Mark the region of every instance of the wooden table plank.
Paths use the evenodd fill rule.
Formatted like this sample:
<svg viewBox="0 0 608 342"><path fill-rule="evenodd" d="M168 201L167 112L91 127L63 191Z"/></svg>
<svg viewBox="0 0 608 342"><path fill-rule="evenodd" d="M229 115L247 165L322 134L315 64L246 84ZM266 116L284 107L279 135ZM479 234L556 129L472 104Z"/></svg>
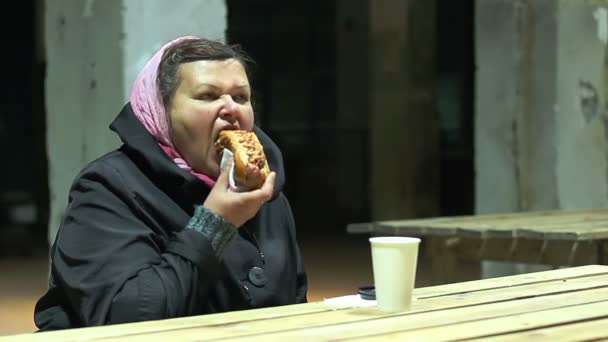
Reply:
<svg viewBox="0 0 608 342"><path fill-rule="evenodd" d="M164 320L161 328L158 321L145 322L117 325L110 327L97 327L33 334L25 334L8 337L0 337L0 341L31 341L75 341L130 334L157 332L165 330L194 327L224 323L233 323L251 320L259 320L294 315L301 315L331 310L321 302L300 305L296 305L211 315ZM420 299L502 287L507 286L515 286L538 283L561 279L570 279L588 276L608 274L608 266L598 265L580 267L532 273L499 278L472 281L463 283L451 284L415 289L414 296Z"/></svg>
<svg viewBox="0 0 608 342"><path fill-rule="evenodd" d="M458 228L446 228L438 229L421 224L417 225L409 221L404 225L404 221L377 221L379 222L361 223L355 223L347 225L347 232L352 233L361 233L373 235L401 235L416 236L439 235L453 235L458 232Z"/></svg>
<svg viewBox="0 0 608 342"><path fill-rule="evenodd" d="M524 238L551 239L608 239L608 209L599 208L587 210L562 210L476 215L443 217L403 220L382 221L367 223L357 223L348 225L347 231L351 233L364 233L378 235L411 235L415 236L450 235L479 238L507 238L515 236Z"/></svg>
<svg viewBox="0 0 608 342"><path fill-rule="evenodd" d="M461 220L457 218L436 223L430 222L424 224L427 226L437 227L470 228L474 228L487 229L492 228L500 230L510 230L519 228L534 227L551 227L577 223L600 221L604 221L608 219L608 212L600 212L593 214L579 214L543 216L527 216L521 217L515 215L509 218L493 219L483 219L483 216L477 216L477 220Z"/></svg>
<svg viewBox="0 0 608 342"><path fill-rule="evenodd" d="M494 318L466 323L439 326L430 328L418 329L383 335L374 335L356 340L361 341L387 341L391 340L400 341L423 341L427 342L442 341L451 341L489 336L546 327L554 325L571 323L593 319L608 319L608 301L560 308L510 316ZM608 337L608 330L604 329L596 334L597 337Z"/></svg>
<svg viewBox="0 0 608 342"><path fill-rule="evenodd" d="M476 291L540 283L557 280L566 280L597 275L608 275L608 266L604 265L589 265L584 266L538 272L510 276L448 284L422 288L414 289L414 296L419 299L440 296Z"/></svg>
<svg viewBox="0 0 608 342"><path fill-rule="evenodd" d="M608 288L608 274L588 277L576 278L565 281L561 280L517 286L435 297L416 301L412 310L406 313L394 314L386 314L374 308L327 311L304 315L279 317L273 319L253 320L212 325L206 324L200 327L182 328L163 331L162 337L169 340L188 341L222 339L244 337L254 334L264 334L282 331L288 329L309 329L330 324L361 322L368 320L400 315L405 316L417 313L458 308L469 306L503 302L537 296L546 296L551 294L590 289L600 290ZM158 333L141 333L134 335L113 336L112 340L119 342L129 341L133 342L138 341L146 342ZM90 338L83 341L92 341Z"/></svg>
<svg viewBox="0 0 608 342"><path fill-rule="evenodd" d="M551 238L550 235L553 231L562 228L569 228L574 232L583 231L588 230L590 225L595 224L593 235L599 238L608 238L608 232L607 225L600 222L608 223L608 212L597 212L594 214L562 215L531 217L519 217L515 216L509 219L491 220L467 220L463 221L456 219L440 223L429 222L425 224L429 230L444 230L447 228L450 230L457 229L457 234L464 236L474 236L503 238L513 236L525 237L530 232L536 235L540 233L544 233L546 238ZM401 221L401 227L405 226ZM379 226L383 225L380 221Z"/></svg>
<svg viewBox="0 0 608 342"><path fill-rule="evenodd" d="M460 223L473 224L480 222L488 222L493 223L495 222L521 220L521 221L542 220L558 220L570 217L578 218L581 217L591 217L604 216L608 215L608 208L594 208L590 209L564 210L531 211L488 214L433 217L400 220L384 221L380 222L386 222L401 223L408 226L449 224L455 221Z"/></svg>
<svg viewBox="0 0 608 342"><path fill-rule="evenodd" d="M516 230L516 235L522 237L555 240L559 239L570 240L584 240L605 239L608 231L608 221L604 221L582 222L557 226L531 227Z"/></svg>
<svg viewBox="0 0 608 342"><path fill-rule="evenodd" d="M596 225L608 222L608 213L607 215L589 216L574 216L565 218L561 220L550 220L545 218L536 222L534 219L520 220L516 221L512 224L506 226L513 229L528 229L549 230L558 229L562 227L575 226L579 225L582 226L591 224Z"/></svg>
<svg viewBox="0 0 608 342"><path fill-rule="evenodd" d="M314 303L201 316L101 327L68 330L55 332L18 335L0 338L0 341L69 341L120 340L149 340L161 336L163 340L181 339L190 336L194 340L243 336L255 331L269 333L287 329L309 328L331 324L339 324L377 319L382 317L407 316L424 313L432 314L438 310L450 310L475 306L484 306L512 300L520 301L535 296L544 297L570 291L583 291L594 288L598 291L603 291L608 285L608 266L595 266L590 266L542 272L456 284L445 285L415 290L415 296L420 299L414 302L414 310L406 313L390 315L371 309L334 310L321 303Z"/></svg>
<svg viewBox="0 0 608 342"><path fill-rule="evenodd" d="M577 220L583 217L604 217L608 216L608 208L598 208L586 210L563 210L533 211L506 213L453 216L432 217L412 219L378 221L386 224L395 226L418 227L434 226L445 227L464 225L468 226L484 224L489 224L494 225L501 222L526 222L543 221L569 220L573 219ZM352 227L362 228L370 223L352 223Z"/></svg>
<svg viewBox="0 0 608 342"><path fill-rule="evenodd" d="M243 322L251 320L264 320L279 317L305 315L332 310L322 302L311 303L242 311L238 311L208 315L150 321L106 326L64 330L31 334L21 334L10 336L0 337L0 342L13 341L17 342L26 341L47 341L51 342L68 341L85 341L112 338L118 336L140 334L155 334L164 331L169 330Z"/></svg>
<svg viewBox="0 0 608 342"><path fill-rule="evenodd" d="M590 341L600 341L608 340L608 318L595 320L579 322L572 324L562 325L520 332L469 340L467 341L486 342L528 341L531 340L542 340L555 342Z"/></svg>
<svg viewBox="0 0 608 342"><path fill-rule="evenodd" d="M557 226L567 224L597 221L605 221L608 217L608 210L603 209L601 210L595 210L591 212L583 211L563 211L557 210L551 215L534 214L534 212L530 212L530 215L523 216L518 213L513 213L511 217L509 217L498 219L483 219L483 215L478 215L479 220L476 220L466 226L485 225L503 227L510 229L532 226L536 227L547 226ZM461 222L458 220L453 220L456 222Z"/></svg>
<svg viewBox="0 0 608 342"><path fill-rule="evenodd" d="M416 314L406 314L377 319L369 319L362 321L349 322L341 324L330 322L325 325L312 328L308 327L273 333L253 334L246 337L239 337L240 340L262 340L266 342L275 341L319 341L341 339L351 339L372 333L377 336L407 329L420 329L474 321L484 320L495 317L502 317L585 304L592 302L598 297L604 297L608 304L608 287L597 291L597 289L522 299L476 306L467 306L454 309L424 312ZM351 315L361 315L362 308L350 311Z"/></svg>

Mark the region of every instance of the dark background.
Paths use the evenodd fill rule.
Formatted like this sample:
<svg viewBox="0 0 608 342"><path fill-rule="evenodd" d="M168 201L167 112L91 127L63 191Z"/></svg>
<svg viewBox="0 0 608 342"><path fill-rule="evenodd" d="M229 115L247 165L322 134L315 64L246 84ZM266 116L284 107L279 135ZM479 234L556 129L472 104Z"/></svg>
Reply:
<svg viewBox="0 0 608 342"><path fill-rule="evenodd" d="M336 1L314 0L302 2L228 0L228 41L241 44L257 62L252 81L255 90L256 112L259 123L276 141L283 151L288 179L285 191L293 207L300 234L311 237L327 234L343 234L347 223L371 220L369 204L365 199L352 199L356 202L368 204L363 210L349 211L336 205L336 177L338 177L334 144L337 137L346 134L365 142L367 131L353 132L340 130L336 124ZM0 142L3 152L0 181L0 256L45 253L49 204L45 131L44 88L45 66L40 44L43 40L39 11L40 0L25 0L4 5L14 21L2 21L2 30L6 33L1 62L4 78L1 91ZM474 5L472 0L437 0L436 55L436 105L440 115L441 186L438 215L470 214L474 209L473 124L474 94ZM362 170L360 182L353 186L366 186L367 170Z"/></svg>

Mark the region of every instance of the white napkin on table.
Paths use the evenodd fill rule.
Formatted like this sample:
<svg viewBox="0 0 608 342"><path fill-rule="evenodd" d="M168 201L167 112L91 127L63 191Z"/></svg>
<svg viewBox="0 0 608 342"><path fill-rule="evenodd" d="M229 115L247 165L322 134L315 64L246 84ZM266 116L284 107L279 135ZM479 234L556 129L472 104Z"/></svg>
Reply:
<svg viewBox="0 0 608 342"><path fill-rule="evenodd" d="M324 298L324 303L327 305L337 309L348 308L368 307L372 307L377 306L377 300L367 300L363 299L358 295L350 295L325 299Z"/></svg>

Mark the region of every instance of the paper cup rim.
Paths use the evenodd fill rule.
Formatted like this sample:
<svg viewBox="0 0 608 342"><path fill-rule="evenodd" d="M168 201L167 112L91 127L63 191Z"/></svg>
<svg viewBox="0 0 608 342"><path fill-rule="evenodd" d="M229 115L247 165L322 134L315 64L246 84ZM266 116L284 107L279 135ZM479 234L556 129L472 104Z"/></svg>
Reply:
<svg viewBox="0 0 608 342"><path fill-rule="evenodd" d="M412 237L389 236L388 236L384 236L386 237L373 237L369 238L369 242L372 243L391 244L416 243L420 243L421 239L420 238Z"/></svg>

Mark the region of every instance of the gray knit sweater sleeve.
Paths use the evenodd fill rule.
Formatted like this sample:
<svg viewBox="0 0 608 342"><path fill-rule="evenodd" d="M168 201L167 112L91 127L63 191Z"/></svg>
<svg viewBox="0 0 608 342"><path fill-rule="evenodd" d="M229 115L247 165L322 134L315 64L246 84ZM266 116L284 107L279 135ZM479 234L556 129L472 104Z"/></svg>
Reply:
<svg viewBox="0 0 608 342"><path fill-rule="evenodd" d="M237 228L232 224L219 215L200 205L196 206L194 214L185 229L193 229L203 234L210 242L216 256L220 258L227 243L233 239L237 232Z"/></svg>

